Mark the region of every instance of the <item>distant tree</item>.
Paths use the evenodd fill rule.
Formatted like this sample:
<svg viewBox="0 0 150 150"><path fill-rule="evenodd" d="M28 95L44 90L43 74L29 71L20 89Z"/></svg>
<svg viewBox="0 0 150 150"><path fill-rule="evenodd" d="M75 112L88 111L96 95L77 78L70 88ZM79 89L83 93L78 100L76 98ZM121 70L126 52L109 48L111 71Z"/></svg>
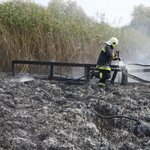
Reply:
<svg viewBox="0 0 150 150"><path fill-rule="evenodd" d="M143 33L145 33L150 36L150 7L145 7L145 6L141 4L142 5L136 6L135 5L134 10L132 14L131 13L132 19L132 20L129 27L131 27Z"/></svg>
<svg viewBox="0 0 150 150"><path fill-rule="evenodd" d="M82 8L74 1L69 0L65 2L64 0L51 0L48 5L48 8L54 9L60 12L61 13L67 13L72 14L79 17L83 18L87 17L86 14Z"/></svg>

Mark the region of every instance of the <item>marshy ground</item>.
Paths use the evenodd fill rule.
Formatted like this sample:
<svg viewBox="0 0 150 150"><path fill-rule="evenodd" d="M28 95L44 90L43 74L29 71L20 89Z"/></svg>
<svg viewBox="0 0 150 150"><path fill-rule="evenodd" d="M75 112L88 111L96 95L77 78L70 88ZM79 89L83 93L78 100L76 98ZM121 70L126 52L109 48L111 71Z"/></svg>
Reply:
<svg viewBox="0 0 150 150"><path fill-rule="evenodd" d="M55 81L35 79L25 80L22 78L14 78L7 73L1 72L0 75L0 150L10 149L19 150L23 149L28 150L41 149L66 150L132 150L139 149L146 150L150 149L150 84L132 84L128 85L114 84L110 85L106 88L99 88L97 87L93 88L90 83L84 84L67 84ZM106 116L122 115L134 118L140 121L135 121L124 118L102 119L93 111L93 109L101 115Z"/></svg>

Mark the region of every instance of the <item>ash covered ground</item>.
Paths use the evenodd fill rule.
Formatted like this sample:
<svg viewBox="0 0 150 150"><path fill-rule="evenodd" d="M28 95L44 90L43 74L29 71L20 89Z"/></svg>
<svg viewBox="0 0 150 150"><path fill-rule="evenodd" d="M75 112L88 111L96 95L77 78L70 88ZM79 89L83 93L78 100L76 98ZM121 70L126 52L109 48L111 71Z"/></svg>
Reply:
<svg viewBox="0 0 150 150"><path fill-rule="evenodd" d="M84 84L69 84L53 81L36 79L26 80L22 78L14 78L7 73L0 72L0 149L3 150L7 149L20 150L77 150L149 150L150 148L150 84L133 84L128 85L114 84L110 85L106 88L99 88L97 87L93 88L90 83ZM138 121L131 120L126 118L121 118L103 119L95 113L95 111L101 115L108 116L122 115L137 119Z"/></svg>

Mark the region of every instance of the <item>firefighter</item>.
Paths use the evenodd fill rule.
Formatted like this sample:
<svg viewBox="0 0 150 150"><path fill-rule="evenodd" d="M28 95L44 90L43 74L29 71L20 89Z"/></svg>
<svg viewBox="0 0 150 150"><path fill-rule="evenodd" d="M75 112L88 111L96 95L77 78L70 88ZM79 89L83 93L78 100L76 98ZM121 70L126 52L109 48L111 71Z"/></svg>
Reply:
<svg viewBox="0 0 150 150"><path fill-rule="evenodd" d="M121 59L119 58L116 59L116 56L120 54L117 52L113 53L112 50L116 47L114 46L118 45L118 39L114 37L111 38L111 39L106 42L105 41L105 45L102 49L98 59L96 69L97 67L98 72L93 72L91 73L91 77L92 79L94 75L95 77L100 79L98 83L98 86L103 87L105 87L106 83L106 80L111 78L111 67L110 69L111 62L112 60L116 60L120 59L119 60Z"/></svg>

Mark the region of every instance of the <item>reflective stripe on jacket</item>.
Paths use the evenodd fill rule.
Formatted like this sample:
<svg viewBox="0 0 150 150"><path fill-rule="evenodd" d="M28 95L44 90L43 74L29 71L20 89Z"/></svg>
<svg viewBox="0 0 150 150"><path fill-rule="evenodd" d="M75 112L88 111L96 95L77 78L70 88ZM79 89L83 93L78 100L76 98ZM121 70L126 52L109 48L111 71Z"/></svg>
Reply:
<svg viewBox="0 0 150 150"><path fill-rule="evenodd" d="M97 69L99 69L111 71L111 68L108 66L96 66Z"/></svg>
<svg viewBox="0 0 150 150"><path fill-rule="evenodd" d="M109 70L111 71L110 67L112 59L114 59L115 55L112 51L113 49L113 47L109 45L106 44L102 49L102 50L100 54L97 62L97 66L99 66L98 69Z"/></svg>

